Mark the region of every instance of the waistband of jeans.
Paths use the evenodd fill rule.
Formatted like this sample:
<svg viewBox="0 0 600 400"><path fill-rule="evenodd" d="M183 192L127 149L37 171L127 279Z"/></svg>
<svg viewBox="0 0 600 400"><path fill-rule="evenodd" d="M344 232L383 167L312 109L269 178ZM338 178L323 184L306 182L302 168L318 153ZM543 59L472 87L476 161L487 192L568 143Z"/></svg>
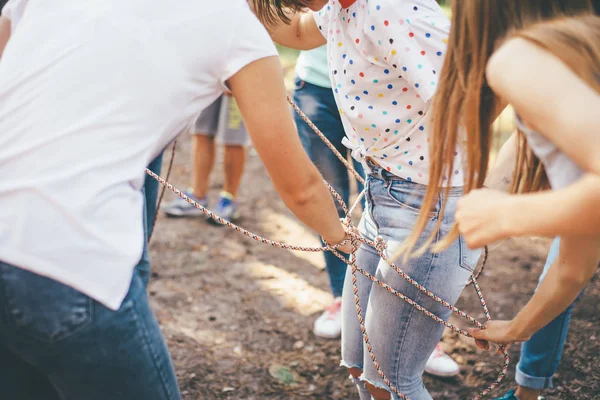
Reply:
<svg viewBox="0 0 600 400"><path fill-rule="evenodd" d="M366 157L365 162L367 167L368 175L374 178L387 182L404 182L408 184L414 185L415 189L424 192L426 191L428 186L420 183L410 181L402 177L396 175L386 170L370 157ZM464 191L462 186L450 187L446 194L446 188L442 188L441 193L443 197L459 197L463 195Z"/></svg>

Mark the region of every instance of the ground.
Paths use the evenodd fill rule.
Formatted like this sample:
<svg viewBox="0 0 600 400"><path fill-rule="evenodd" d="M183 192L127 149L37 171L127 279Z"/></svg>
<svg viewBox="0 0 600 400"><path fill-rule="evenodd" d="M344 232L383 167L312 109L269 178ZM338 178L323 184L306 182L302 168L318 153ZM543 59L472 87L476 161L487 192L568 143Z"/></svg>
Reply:
<svg viewBox="0 0 600 400"><path fill-rule="evenodd" d="M202 220L169 219L160 215L150 247L154 271L149 289L153 305L171 351L184 399L241 399L246 400L279 399L357 399L356 393L344 370L338 367L340 359L339 342L318 339L311 332L313 321L332 300L321 255L291 252L258 243L227 228L215 227ZM548 392L548 399L600 399L600 287L597 274L575 310L563 360L555 379L555 389ZM534 291L549 245L548 239L508 240L491 248L488 267L480 282L494 318L510 318L528 299ZM296 220L279 199L258 157L251 150L240 194L240 202L244 217L240 224L247 229L270 238L297 244L318 245L316 237ZM461 375L455 379L425 378L427 386L435 399L466 399L494 380L501 363L501 358L476 350L471 340L447 333L442 344L461 365ZM179 139L171 181L183 190L190 183L190 139L185 136ZM458 306L479 318L483 316L473 289L467 287ZM514 366L518 358L518 347L513 346L510 374L500 389L513 387ZM216 166L213 193L218 192L222 168ZM166 152L164 169L170 158ZM174 199L169 192L164 201Z"/></svg>

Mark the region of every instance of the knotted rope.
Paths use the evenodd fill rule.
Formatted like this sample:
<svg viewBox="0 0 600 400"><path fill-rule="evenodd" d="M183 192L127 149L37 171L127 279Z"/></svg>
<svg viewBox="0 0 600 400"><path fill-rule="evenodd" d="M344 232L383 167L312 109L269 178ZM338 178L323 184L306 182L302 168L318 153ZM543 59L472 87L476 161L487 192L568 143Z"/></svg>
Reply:
<svg viewBox="0 0 600 400"><path fill-rule="evenodd" d="M321 252L330 251L350 266L352 275L353 292L358 320L365 344L375 368L390 390L402 399L410 400L398 390L385 375L373 351L365 326L358 294L357 273L359 273L435 321L455 332L466 337L472 337L468 332L444 320L411 299L375 277L356 265L356 253L361 243L373 247L384 261L405 280L424 294L475 326L480 329L485 329L484 325L476 319L433 293L410 277L391 260L387 252L387 244L381 237L371 240L363 237L355 231L351 216L364 195L366 191L362 192L350 210L335 189L326 180L324 183L342 208L346 217L342 220L349 237L342 243L335 245L328 245L321 247L310 247L300 246L274 241L258 235L236 225L220 217L196 202L167 181L148 169L146 169L147 174L155 179L164 186L196 208L200 210L208 217L252 239L277 248L307 252ZM325 143L356 178L360 182L364 184L365 180L336 149L333 145L292 100L288 96L288 101L298 114ZM510 360L508 352L508 346L501 346L500 350L504 356L504 360L501 371L494 382L474 397L474 400L481 399L498 386L504 378L509 367ZM489 250L485 247L483 264L478 274L471 275L469 283L473 286L480 301L486 320L491 321L490 314L477 280L486 264ZM348 239L352 246L352 251L348 260L338 251L339 247L347 244Z"/></svg>

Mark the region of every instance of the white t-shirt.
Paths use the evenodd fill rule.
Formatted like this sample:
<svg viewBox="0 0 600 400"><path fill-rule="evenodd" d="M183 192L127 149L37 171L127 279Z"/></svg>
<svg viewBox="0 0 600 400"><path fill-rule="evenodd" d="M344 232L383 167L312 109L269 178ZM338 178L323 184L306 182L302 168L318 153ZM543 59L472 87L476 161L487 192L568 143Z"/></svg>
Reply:
<svg viewBox="0 0 600 400"><path fill-rule="evenodd" d="M427 113L436 88L439 74L443 65L450 25L448 18L435 0L381 0L375 1L357 0L345 8L336 0L330 0L329 4L314 16L316 23L328 42L329 66L332 85L347 137L344 143L353 150L353 156L360 161L369 156L393 174L413 182L429 184L428 138L429 120ZM452 177L444 177L445 183L454 186L463 186L462 155L458 152Z"/></svg>
<svg viewBox="0 0 600 400"><path fill-rule="evenodd" d="M14 31L19 22L20 19L23 14L25 7L29 0L9 0L2 9L2 16L10 20L11 24L11 33L14 33Z"/></svg>
<svg viewBox="0 0 600 400"><path fill-rule="evenodd" d="M140 190L144 181L146 165L193 120L196 115L222 94L227 79L252 61L278 54L266 31L251 12L245 0L222 0L216 1L178 0L176 6L167 6L163 0L126 1L120 0L55 0L29 2L0 62L0 214L0 260L51 278L77 289L113 309L118 309L128 290L133 270L140 258L144 239L142 214L143 200ZM7 11L23 0L10 0Z"/></svg>

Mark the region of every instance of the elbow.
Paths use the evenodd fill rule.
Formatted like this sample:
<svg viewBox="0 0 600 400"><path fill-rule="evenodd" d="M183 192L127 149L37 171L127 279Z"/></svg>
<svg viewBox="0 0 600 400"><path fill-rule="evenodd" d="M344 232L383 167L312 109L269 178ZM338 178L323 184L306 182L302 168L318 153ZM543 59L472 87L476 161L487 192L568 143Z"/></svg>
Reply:
<svg viewBox="0 0 600 400"><path fill-rule="evenodd" d="M561 268L559 275L559 282L574 291L581 291L591 279L598 265L598 260L590 261L585 265L579 265L569 268Z"/></svg>
<svg viewBox="0 0 600 400"><path fill-rule="evenodd" d="M505 87L509 87L513 84L514 78L513 74L514 70L512 66L515 60L529 48L524 39L515 38L517 39L511 39L502 44L492 55L488 61L486 68L486 79L488 84L499 97L503 97Z"/></svg>
<svg viewBox="0 0 600 400"><path fill-rule="evenodd" d="M590 170L589 172L594 175L594 181L595 179L594 186L595 190L594 192L596 196L600 197L600 157L593 157L592 162L591 160Z"/></svg>
<svg viewBox="0 0 600 400"><path fill-rule="evenodd" d="M317 198L322 191L322 179L319 173L316 170L305 177L306 179L285 190L284 201L289 208L293 210L294 209L303 208L316 201Z"/></svg>

